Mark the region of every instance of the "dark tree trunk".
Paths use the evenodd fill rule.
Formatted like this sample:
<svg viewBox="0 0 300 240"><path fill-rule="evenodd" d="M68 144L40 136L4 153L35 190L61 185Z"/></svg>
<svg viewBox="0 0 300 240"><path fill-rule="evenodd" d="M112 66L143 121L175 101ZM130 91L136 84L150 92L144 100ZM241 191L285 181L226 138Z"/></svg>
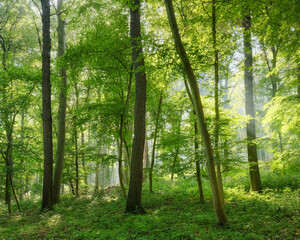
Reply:
<svg viewBox="0 0 300 240"><path fill-rule="evenodd" d="M130 180L129 189L126 208L126 212L131 213L143 213L144 211L142 207L141 198L142 192L143 170L143 158L145 138L145 118L146 96L146 74L145 74L143 53L141 39L140 14L140 0L134 0L132 5L130 9L130 31L132 51L133 66L134 66L136 86L135 114L134 123L134 135L132 151L131 163Z"/></svg>
<svg viewBox="0 0 300 240"><path fill-rule="evenodd" d="M42 206L42 210L53 210L52 195L52 185L53 163L53 153L52 130L52 126L51 103L51 94L50 71L50 53L51 49L50 26L50 7L49 0L41 0L42 10L43 37L42 67L42 91L43 113L43 133L44 155L44 170L43 185Z"/></svg>
<svg viewBox="0 0 300 240"><path fill-rule="evenodd" d="M252 55L251 34L250 30L251 26L251 19L250 15L246 15L243 20L244 36L244 57L245 55L244 64L244 76L245 88L246 110L246 114L251 116L250 122L246 124L247 134L247 139L248 141L247 146L249 166L250 170L250 174L251 190L261 192L262 188L259 170L256 145L254 142L256 138L255 119L254 99L253 80L253 66Z"/></svg>
<svg viewBox="0 0 300 240"><path fill-rule="evenodd" d="M60 192L63 173L64 160L65 144L65 132L66 126L65 128L66 108L66 91L67 91L66 87L67 81L66 70L64 67L60 67L59 74L61 79L60 86L59 106L58 113L58 131L57 138L56 159L54 172L53 185L53 189L52 198L54 204L60 202ZM61 12L63 0L59 0L57 4L58 20L58 30L57 28L58 36L58 59L65 54L65 23L61 17Z"/></svg>
<svg viewBox="0 0 300 240"><path fill-rule="evenodd" d="M211 140L208 131L204 114L199 90L195 75L188 57L180 37L179 31L175 16L173 5L171 0L164 0L167 11L169 21L176 48L179 55L183 64L185 73L189 82L190 87L199 127L199 128L204 145L207 159L208 171L213 197L214 207L217 218L220 225L224 225L227 223L227 219L224 207L223 202L222 196L220 194L218 184L216 177L215 169L214 156L212 148Z"/></svg>

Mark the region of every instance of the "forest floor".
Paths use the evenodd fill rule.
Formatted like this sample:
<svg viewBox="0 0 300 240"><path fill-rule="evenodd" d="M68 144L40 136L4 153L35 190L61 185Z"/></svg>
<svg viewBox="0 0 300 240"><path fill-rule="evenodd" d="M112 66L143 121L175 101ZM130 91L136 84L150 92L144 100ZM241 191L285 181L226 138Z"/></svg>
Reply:
<svg viewBox="0 0 300 240"><path fill-rule="evenodd" d="M55 211L44 213L40 212L41 202L26 200L21 202L22 213L14 209L13 213L9 215L4 205L0 205L0 240L9 239L112 239L142 239L146 240L173 239L276 239L284 240L300 238L299 231L300 189L293 191L287 189L280 191L267 189L261 194L249 193L240 188L225 188L226 208L229 223L226 227L217 226L207 181L204 186L206 200L202 206L199 202L196 182L189 180L182 180L174 182L160 180L154 184L154 194L148 193L148 184L144 184L143 195L143 205L148 214L141 215L124 214L126 200L121 198L119 189L115 187L106 190L101 193L85 197L75 198L71 196L62 196L62 203L55 205Z"/></svg>

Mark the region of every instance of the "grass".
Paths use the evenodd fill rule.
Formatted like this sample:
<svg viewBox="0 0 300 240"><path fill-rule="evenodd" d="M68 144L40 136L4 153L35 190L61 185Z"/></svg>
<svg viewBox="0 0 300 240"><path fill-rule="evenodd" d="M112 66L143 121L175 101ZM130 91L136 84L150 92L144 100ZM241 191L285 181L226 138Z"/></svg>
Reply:
<svg viewBox="0 0 300 240"><path fill-rule="evenodd" d="M207 181L204 185L206 201L202 206L198 201L198 195L196 183L190 179L172 182L161 179L154 184L155 193L149 195L147 182L144 186L143 199L143 205L148 214L141 215L124 214L126 200L122 199L118 188L111 188L100 195L75 198L71 196L63 196L61 203L55 206L55 211L40 214L40 202L26 201L21 202L22 213L18 213L15 208L13 213L8 216L4 205L0 205L0 239L107 239L143 239L147 240L156 239L278 239L299 239L299 201L300 191L287 189L279 192L275 190L267 190L262 194L247 193L241 188L225 188L226 208L229 224L225 227L217 226Z"/></svg>

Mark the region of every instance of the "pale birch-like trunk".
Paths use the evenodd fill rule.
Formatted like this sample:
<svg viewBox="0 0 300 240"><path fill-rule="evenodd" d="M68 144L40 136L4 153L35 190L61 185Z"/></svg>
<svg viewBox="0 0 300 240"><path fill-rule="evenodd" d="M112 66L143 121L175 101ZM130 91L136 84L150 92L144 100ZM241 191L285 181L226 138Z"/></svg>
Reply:
<svg viewBox="0 0 300 240"><path fill-rule="evenodd" d="M220 225L224 225L227 223L227 219L224 206L222 197L220 193L216 176L214 158L214 156L210 136L207 127L202 104L199 90L195 75L181 39L178 28L175 16L173 5L171 0L164 0L167 11L170 26L174 40L176 49L181 59L184 69L186 75L190 86L192 96L198 122L199 128L204 146L207 159L208 171L213 197L214 207L217 218Z"/></svg>

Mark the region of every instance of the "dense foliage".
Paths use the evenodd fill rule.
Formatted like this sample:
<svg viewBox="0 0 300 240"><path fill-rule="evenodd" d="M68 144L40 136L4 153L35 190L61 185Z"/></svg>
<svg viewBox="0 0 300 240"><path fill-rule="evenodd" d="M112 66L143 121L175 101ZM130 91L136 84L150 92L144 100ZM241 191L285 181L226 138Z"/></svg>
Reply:
<svg viewBox="0 0 300 240"><path fill-rule="evenodd" d="M39 239L43 237L69 239L293 239L298 237L299 208L298 210L300 175L300 4L298 0L228 1L179 0L165 1L173 4L181 39L200 91L206 126L210 137L217 179L217 187L221 193L224 185L224 200L230 226L223 228L215 225L209 181L210 175L208 151L200 136L201 124L197 123L196 105L185 66L178 54L178 46L174 44L164 1L141 1L141 38L130 38L130 13L138 8L137 0L62 0L50 1L51 69L52 134L54 159L58 158L61 133L66 138L63 148L62 178L59 182L61 201L50 213L39 213L43 189L44 160L42 98L42 71L43 31L41 2L33 0L0 0L0 232L2 239ZM139 91L135 86L137 74L147 74L146 128L143 158L143 183L142 202L147 214L139 216L123 214L132 168L132 160L136 98ZM247 146L255 146L263 191L259 194L251 192L252 183L250 179ZM253 76L253 89L254 116L246 115L245 96L249 90L244 84L244 73L250 69ZM249 140L246 125L255 120L254 139ZM253 67L244 66L245 56L251 52ZM132 58L132 51L136 48L144 49L135 62ZM251 27L245 31L245 17L251 18ZM65 37L58 29L59 21L64 23ZM135 69L135 63L145 58L145 65ZM252 50L243 47L249 35ZM64 116L65 133L61 132L60 120ZM62 115L63 107L64 92L66 115ZM201 183L203 187L205 200L201 199ZM63 45L65 52L59 52Z"/></svg>

